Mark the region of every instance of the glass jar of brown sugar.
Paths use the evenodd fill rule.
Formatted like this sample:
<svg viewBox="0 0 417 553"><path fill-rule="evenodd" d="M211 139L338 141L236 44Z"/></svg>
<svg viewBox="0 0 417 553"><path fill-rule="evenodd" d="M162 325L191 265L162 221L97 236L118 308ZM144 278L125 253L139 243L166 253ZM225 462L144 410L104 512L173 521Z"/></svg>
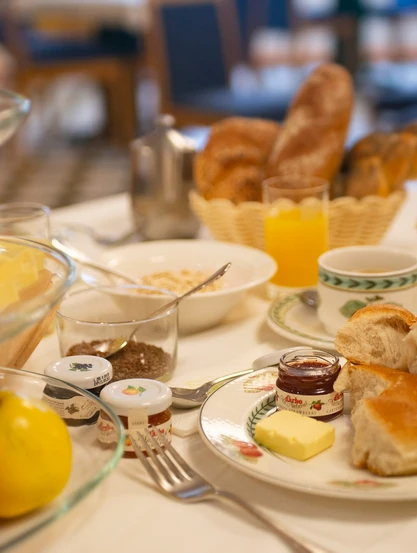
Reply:
<svg viewBox="0 0 417 553"><path fill-rule="evenodd" d="M340 365L338 357L328 352L306 348L288 352L281 357L278 367L278 378L276 384L276 404L278 409L289 410L323 421L329 421L341 415L343 411L343 393L336 393L332 387L340 371Z"/></svg>
<svg viewBox="0 0 417 553"><path fill-rule="evenodd" d="M124 457L136 457L129 434L153 426L170 442L172 435L172 420L169 408L172 403L172 392L168 386L156 380L135 378L117 381L103 388L100 394L102 401L109 405L119 417L125 429L126 436ZM101 411L97 422L98 438L103 444L114 443L115 439L115 429L105 412Z"/></svg>
<svg viewBox="0 0 417 553"><path fill-rule="evenodd" d="M78 355L65 357L47 366L44 371L45 375L59 379L83 389L99 397L101 390L112 380L113 372L111 362L101 357L85 355ZM43 401L55 410L65 421L68 426L79 426L87 424L93 424L97 421L99 413L97 403L65 387L59 386L59 380L56 386L47 383L43 392Z"/></svg>

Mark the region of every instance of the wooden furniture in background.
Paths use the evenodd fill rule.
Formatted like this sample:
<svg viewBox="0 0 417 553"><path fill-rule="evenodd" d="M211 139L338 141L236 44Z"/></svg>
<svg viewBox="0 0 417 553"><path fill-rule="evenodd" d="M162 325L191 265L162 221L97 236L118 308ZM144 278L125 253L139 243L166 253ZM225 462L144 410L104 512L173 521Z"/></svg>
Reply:
<svg viewBox="0 0 417 553"><path fill-rule="evenodd" d="M139 58L142 51L141 41L132 36L132 40L119 43L111 33L106 37L99 34L90 37L70 36L66 33L42 33L32 26L19 21L11 7L11 0L3 0L1 14L3 40L6 47L14 56L16 63L14 78L14 89L30 98L43 90L56 79L73 74L83 74L95 81L102 87L106 98L108 121L108 132L114 142L121 145L125 145L136 136L137 117L136 108L136 80Z"/></svg>

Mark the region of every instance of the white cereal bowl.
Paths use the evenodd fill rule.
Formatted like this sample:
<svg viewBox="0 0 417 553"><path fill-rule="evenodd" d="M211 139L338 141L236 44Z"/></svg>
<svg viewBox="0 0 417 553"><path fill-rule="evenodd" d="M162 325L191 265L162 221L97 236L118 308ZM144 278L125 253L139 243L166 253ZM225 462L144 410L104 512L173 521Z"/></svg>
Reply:
<svg viewBox="0 0 417 553"><path fill-rule="evenodd" d="M246 291L267 282L276 271L276 263L268 254L251 247L223 242L206 240L170 240L166 241L155 241L133 244L115 248L102 253L100 261L108 266L119 270L128 275L139 279L145 275L165 271L178 271L182 269L198 270L210 274L226 263L231 262L231 267L221 279L222 286L220 290L197 293L182 301L179 307L179 330L181 334L198 332L217 325L243 297ZM144 301L149 302L149 309L153 310L161 306L161 298L157 296L142 295ZM90 272L88 279L88 284L103 284L104 275L94 274L95 283ZM133 292L126 287L119 290L122 295L129 295Z"/></svg>

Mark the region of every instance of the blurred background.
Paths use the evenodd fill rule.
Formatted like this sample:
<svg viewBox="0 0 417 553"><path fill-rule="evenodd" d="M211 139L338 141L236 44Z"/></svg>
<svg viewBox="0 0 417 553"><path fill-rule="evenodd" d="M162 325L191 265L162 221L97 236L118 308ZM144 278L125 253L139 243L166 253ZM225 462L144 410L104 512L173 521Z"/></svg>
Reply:
<svg viewBox="0 0 417 553"><path fill-rule="evenodd" d="M356 106L348 141L353 142L373 128L389 130L417 118L417 0L1 0L0 5L0 86L27 95L33 102L32 112L19 134L0 151L0 203L19 200L36 201L55 207L125 191L129 188L129 141L152 130L157 113L173 114L180 129L203 146L210 125L225 116L236 115L283 120L291 98L307 74L317 63L334 60L350 69L356 84Z"/></svg>

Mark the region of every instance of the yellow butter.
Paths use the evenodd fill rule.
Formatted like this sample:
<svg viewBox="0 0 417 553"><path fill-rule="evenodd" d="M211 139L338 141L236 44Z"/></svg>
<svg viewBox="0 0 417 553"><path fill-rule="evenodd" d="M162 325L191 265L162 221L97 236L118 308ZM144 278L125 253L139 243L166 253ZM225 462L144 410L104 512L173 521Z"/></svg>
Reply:
<svg viewBox="0 0 417 553"><path fill-rule="evenodd" d="M314 456L332 446L335 440L335 430L333 426L327 423L319 421L291 411L281 410L257 423L255 429L255 440L260 444L280 454L299 460L306 460Z"/></svg>
<svg viewBox="0 0 417 553"><path fill-rule="evenodd" d="M45 262L45 256L44 252L12 244L4 245L0 240L0 310L4 309L20 299L22 292L39 281L40 273L44 268Z"/></svg>

